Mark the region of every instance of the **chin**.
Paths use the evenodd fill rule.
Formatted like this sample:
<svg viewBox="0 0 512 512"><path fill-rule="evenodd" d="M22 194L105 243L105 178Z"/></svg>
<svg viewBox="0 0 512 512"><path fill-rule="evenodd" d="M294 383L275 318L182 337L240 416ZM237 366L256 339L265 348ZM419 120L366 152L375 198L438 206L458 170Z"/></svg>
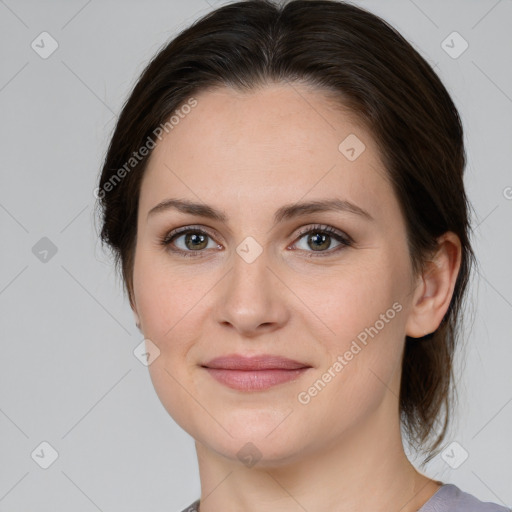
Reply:
<svg viewBox="0 0 512 512"><path fill-rule="evenodd" d="M231 438L225 436L221 439L214 439L210 437L203 437L201 443L209 449L214 451L223 457L236 463L244 465L249 468L256 466L258 468L274 468L283 466L293 463L300 458L303 451L303 445L296 439L290 439L290 436L285 433L283 436L272 439L266 438L256 439L244 436Z"/></svg>
<svg viewBox="0 0 512 512"><path fill-rule="evenodd" d="M296 461L304 451L304 445L306 441L300 428L292 419L293 413L286 419L287 413L257 410L238 410L230 414L216 415L211 411L215 418L228 430L229 434L218 425L214 429L211 422L205 422L202 417L193 428L183 427L196 439L209 449L228 459L245 464L248 468L253 460L260 467L275 467Z"/></svg>

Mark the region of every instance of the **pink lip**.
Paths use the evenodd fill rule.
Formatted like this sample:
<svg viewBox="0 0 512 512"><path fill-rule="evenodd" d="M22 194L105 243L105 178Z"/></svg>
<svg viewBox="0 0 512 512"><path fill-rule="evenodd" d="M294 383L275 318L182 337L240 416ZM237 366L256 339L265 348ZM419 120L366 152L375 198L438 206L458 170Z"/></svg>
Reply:
<svg viewBox="0 0 512 512"><path fill-rule="evenodd" d="M278 384L294 380L312 366L279 356L265 355L260 355L249 357L245 357L234 354L227 356L219 357L212 360L202 366L207 370L209 374L219 382L233 389L244 391L251 391L264 390Z"/></svg>
<svg viewBox="0 0 512 512"><path fill-rule="evenodd" d="M203 366L215 369L238 370L268 370L275 369L294 370L311 366L291 359L278 356L262 354L248 357L235 354L225 356L217 357L204 364Z"/></svg>

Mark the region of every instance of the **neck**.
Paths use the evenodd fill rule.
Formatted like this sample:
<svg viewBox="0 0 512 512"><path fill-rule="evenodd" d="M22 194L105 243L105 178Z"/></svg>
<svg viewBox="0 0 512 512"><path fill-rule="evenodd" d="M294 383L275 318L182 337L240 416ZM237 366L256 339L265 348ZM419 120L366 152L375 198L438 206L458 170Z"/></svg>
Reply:
<svg viewBox="0 0 512 512"><path fill-rule="evenodd" d="M415 512L440 488L440 483L430 479L418 472L407 458L404 452L398 421L390 427L390 421L381 410L375 411L371 418L357 426L334 444L298 457L287 463L279 463L262 460L249 469L240 462L229 459L196 442L201 484L200 512L229 511L263 512L279 510L283 512L303 510L350 512L374 511L381 512L392 510L403 512Z"/></svg>

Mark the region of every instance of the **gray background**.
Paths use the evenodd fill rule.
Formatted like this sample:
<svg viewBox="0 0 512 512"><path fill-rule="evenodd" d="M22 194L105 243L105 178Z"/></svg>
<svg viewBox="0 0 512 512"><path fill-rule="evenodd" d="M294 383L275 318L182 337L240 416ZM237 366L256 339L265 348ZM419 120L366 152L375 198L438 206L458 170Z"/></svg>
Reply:
<svg viewBox="0 0 512 512"><path fill-rule="evenodd" d="M147 369L132 353L142 339L109 258L98 242L93 212L97 176L117 114L141 70L158 49L179 30L222 3L202 0L135 2L80 0L58 2L0 0L0 47L1 165L0 220L2 245L0 265L1 350L0 367L0 511L179 511L198 497L200 490L193 440L166 414L153 389ZM430 476L454 483L483 500L512 505L511 469L512 381L510 377L512 298L511 252L512 174L510 170L512 123L512 1L378 0L357 2L392 23L434 67L452 95L465 125L468 160L466 181L469 196L477 213L474 243L480 265L470 290L473 321L468 323L466 348L458 360L461 399L456 423L447 439L449 457L460 460L466 451L469 457L455 470L439 455L424 469ZM455 30L470 44L458 58L451 58L441 44ZM60 46L45 60L30 45L45 30ZM41 443L47 441L59 454L47 470L36 463L51 455ZM46 236L58 250L42 259Z"/></svg>

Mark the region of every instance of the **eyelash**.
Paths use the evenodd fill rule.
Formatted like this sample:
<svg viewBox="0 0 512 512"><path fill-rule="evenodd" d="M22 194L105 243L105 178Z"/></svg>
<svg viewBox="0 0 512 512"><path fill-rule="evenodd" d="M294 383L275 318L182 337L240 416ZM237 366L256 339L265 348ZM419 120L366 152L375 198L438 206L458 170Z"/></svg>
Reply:
<svg viewBox="0 0 512 512"><path fill-rule="evenodd" d="M327 234L341 244L333 250L323 251L305 251L313 253L306 257L322 257L329 256L342 250L346 247L351 247L354 243L351 237L329 226L321 225L314 225L303 230L298 233L296 241L300 240L304 235L312 233L319 234ZM189 233L198 233L213 238L208 232L198 227L192 226L177 229L170 232L159 239L159 244L171 250L170 251L183 257L203 257L199 254L204 251L200 250L196 251L184 251L180 249L170 249L170 246L173 241L180 236Z"/></svg>

